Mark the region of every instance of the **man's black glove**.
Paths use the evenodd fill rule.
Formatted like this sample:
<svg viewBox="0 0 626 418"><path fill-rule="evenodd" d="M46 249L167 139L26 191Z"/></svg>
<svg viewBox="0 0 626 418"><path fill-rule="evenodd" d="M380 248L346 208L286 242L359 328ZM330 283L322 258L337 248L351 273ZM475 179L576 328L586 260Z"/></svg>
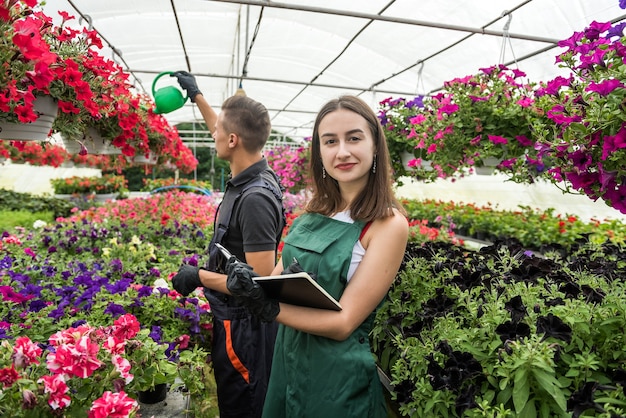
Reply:
<svg viewBox="0 0 626 418"><path fill-rule="evenodd" d="M227 283L227 287L230 293L250 311L254 315L258 317L265 322L273 322L280 310L278 302L267 297L260 285L252 279L258 276L248 264L238 261L234 256L226 263Z"/></svg>
<svg viewBox="0 0 626 418"><path fill-rule="evenodd" d="M225 267L225 271L227 275L227 287L229 291L234 297L242 299L259 299L263 296L261 286L253 280L253 277L258 277L259 275L254 272L252 267L245 263L238 261L235 257L231 257L227 262Z"/></svg>
<svg viewBox="0 0 626 418"><path fill-rule="evenodd" d="M186 264L183 264L179 269L176 275L172 279L173 288L184 296L186 296L192 292L198 287L203 286L200 279L199 274L199 268L197 267Z"/></svg>
<svg viewBox="0 0 626 418"><path fill-rule="evenodd" d="M197 94L202 94L198 87L195 77L191 74L185 71L176 71L171 74L172 77L177 77L178 82L181 87L187 92L187 95L192 102L195 102L195 98Z"/></svg>

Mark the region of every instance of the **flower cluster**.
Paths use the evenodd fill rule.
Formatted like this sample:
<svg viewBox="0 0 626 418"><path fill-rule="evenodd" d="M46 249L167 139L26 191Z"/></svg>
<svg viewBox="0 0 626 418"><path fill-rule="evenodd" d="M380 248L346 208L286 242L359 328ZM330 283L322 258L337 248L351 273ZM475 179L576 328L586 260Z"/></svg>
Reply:
<svg viewBox="0 0 626 418"><path fill-rule="evenodd" d="M1 415L14 417L27 416L71 416L87 412L90 418L114 416L119 417L132 417L139 407L137 401L127 394L128 389L133 390L134 373L142 373L141 365L133 362L133 358L155 348L146 332L141 333L139 324L134 316L129 314L118 317L112 325L93 327L85 323L53 333L47 341L37 342L26 336L17 337L12 345L7 339L0 346L0 373L3 385L3 401L0 406ZM168 362L163 355L163 363Z"/></svg>
<svg viewBox="0 0 626 418"><path fill-rule="evenodd" d="M38 166L45 165L54 167L58 167L67 160L69 156L64 148L54 144L34 142L32 141L0 141L4 144L0 144L0 154L8 158L17 163L27 163Z"/></svg>
<svg viewBox="0 0 626 418"><path fill-rule="evenodd" d="M519 81L526 74L500 65L481 69L479 74L454 79L445 83L443 91L431 97L425 98L419 97L412 101L388 99L382 102L379 117L392 143L399 143L402 151L410 151L416 158L408 162L408 166L416 169L415 176L430 180L464 175L467 169L483 166L491 157L498 161L498 170L510 174L513 180L525 181L531 165L535 175L543 171L544 165L537 153L532 138L531 122L536 115L534 107L533 86ZM524 176L519 178L523 170Z"/></svg>
<svg viewBox="0 0 626 418"><path fill-rule="evenodd" d="M122 176L107 174L109 175L87 177L75 176L64 178L56 178L50 180L55 194L87 194L94 193L99 194L118 193L126 189L127 180Z"/></svg>
<svg viewBox="0 0 626 418"><path fill-rule="evenodd" d="M559 76L543 85L537 92L541 105L545 110L548 122L540 120L536 123L537 136L544 147L548 148L556 165L550 171L553 181L558 184L566 182L567 191L571 188L588 196L593 200L602 199L608 204L621 212L626 214L626 163L626 114L623 109L626 98L626 45L623 35L624 23L614 26L610 23L593 22L583 32L576 32L569 38L558 43L567 50L556 57L561 66L572 71L568 78Z"/></svg>
<svg viewBox="0 0 626 418"><path fill-rule="evenodd" d="M282 186L288 191L295 194L306 188L306 168L309 162L309 154L310 150L309 145L310 137L304 144L288 144L277 146L267 150L265 154L269 165L279 177Z"/></svg>

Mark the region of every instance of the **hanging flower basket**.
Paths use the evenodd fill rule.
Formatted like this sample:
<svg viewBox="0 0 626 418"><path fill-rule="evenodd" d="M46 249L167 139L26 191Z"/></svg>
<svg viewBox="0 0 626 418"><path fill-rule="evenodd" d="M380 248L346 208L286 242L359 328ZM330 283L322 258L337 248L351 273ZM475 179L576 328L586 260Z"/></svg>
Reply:
<svg viewBox="0 0 626 418"><path fill-rule="evenodd" d="M7 140L34 141L44 141L48 138L52 128L53 123L57 116L58 110L58 103L50 96L38 96L34 102L34 108L39 116L34 122L26 123L0 121L0 139Z"/></svg>
<svg viewBox="0 0 626 418"><path fill-rule="evenodd" d="M483 165L479 167L480 166L474 166L474 172L478 175L492 175L495 171L498 165L502 163L502 159L494 157L485 157L481 160L483 161Z"/></svg>
<svg viewBox="0 0 626 418"><path fill-rule="evenodd" d="M128 161L132 163L139 164L141 164L156 165L158 157L155 153L151 152L147 156L143 154L136 155L133 157L127 157Z"/></svg>
<svg viewBox="0 0 626 418"><path fill-rule="evenodd" d="M87 154L102 155L120 155L122 150L114 146L108 141L94 128L88 128L87 132L84 137L78 140L73 138L69 138L64 135L62 137L65 148L69 154L79 154L83 145L86 150Z"/></svg>

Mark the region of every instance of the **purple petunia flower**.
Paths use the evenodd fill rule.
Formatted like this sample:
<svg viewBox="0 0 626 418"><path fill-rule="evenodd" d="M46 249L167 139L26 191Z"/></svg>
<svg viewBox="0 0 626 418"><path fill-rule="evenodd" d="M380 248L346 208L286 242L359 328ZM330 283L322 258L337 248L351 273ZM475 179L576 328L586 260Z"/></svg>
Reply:
<svg viewBox="0 0 626 418"><path fill-rule="evenodd" d="M118 317L125 314L127 312L126 311L123 306L114 303L110 303L104 311L105 314L109 314L114 317Z"/></svg>
<svg viewBox="0 0 626 418"><path fill-rule="evenodd" d="M120 294L125 293L132 283L132 279L125 278L111 284L106 284L105 287L111 294Z"/></svg>
<svg viewBox="0 0 626 418"><path fill-rule="evenodd" d="M151 331L149 335L155 342L160 343L162 338L162 331L160 326L155 325L151 327Z"/></svg>
<svg viewBox="0 0 626 418"><path fill-rule="evenodd" d="M7 255L4 258L0 259L0 269L9 269L12 267L12 263L13 261L11 257Z"/></svg>
<svg viewBox="0 0 626 418"><path fill-rule="evenodd" d="M48 315L48 317L55 319L60 319L65 315L64 308L60 306L59 307L51 311Z"/></svg>
<svg viewBox="0 0 626 418"><path fill-rule="evenodd" d="M153 291L152 287L143 285L141 288L138 289L138 295L141 299L141 297L145 297L151 295Z"/></svg>

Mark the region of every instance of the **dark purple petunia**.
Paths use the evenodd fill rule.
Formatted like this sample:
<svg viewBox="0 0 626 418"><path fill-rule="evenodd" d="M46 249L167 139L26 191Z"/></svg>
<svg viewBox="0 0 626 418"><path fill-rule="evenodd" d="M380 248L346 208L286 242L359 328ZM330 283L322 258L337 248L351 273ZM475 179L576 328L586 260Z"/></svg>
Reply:
<svg viewBox="0 0 626 418"><path fill-rule="evenodd" d="M11 257L7 255L4 258L0 259L0 269L9 269L12 267L12 263L13 261Z"/></svg>
<svg viewBox="0 0 626 418"><path fill-rule="evenodd" d="M571 395L567 402L567 412L573 412L572 418L578 418L581 414L590 409L592 409L596 412L601 413L606 411L598 404L594 400L594 393L597 389L601 389L600 385L596 382L586 382L581 389L575 392Z"/></svg>
<svg viewBox="0 0 626 418"><path fill-rule="evenodd" d="M408 101L406 102L405 107L410 108L416 107L418 108L422 108L424 107L424 103L423 102L424 96L418 96L413 99L414 100Z"/></svg>
<svg viewBox="0 0 626 418"><path fill-rule="evenodd" d="M104 311L105 314L109 314L113 317L118 317L125 314L127 312L126 311L123 306L114 303L110 303Z"/></svg>
<svg viewBox="0 0 626 418"><path fill-rule="evenodd" d="M31 312L38 312L43 309L47 306L47 303L40 299L35 299L37 300L32 300L29 305L28 310Z"/></svg>
<svg viewBox="0 0 626 418"><path fill-rule="evenodd" d="M160 326L154 325L151 327L151 331L149 335L155 342L160 343L161 343L162 337L162 331Z"/></svg>
<svg viewBox="0 0 626 418"><path fill-rule="evenodd" d="M146 286L144 285L138 289L138 295L140 298L150 296L153 292L153 290L151 286Z"/></svg>
<svg viewBox="0 0 626 418"><path fill-rule="evenodd" d="M65 312L63 308L62 307L58 307L50 312L48 315L48 317L55 319L60 319L65 316Z"/></svg>
<svg viewBox="0 0 626 418"><path fill-rule="evenodd" d="M76 321L71 324L71 327L76 328L82 325L88 324L87 323L87 321L83 319L81 319Z"/></svg>
<svg viewBox="0 0 626 418"><path fill-rule="evenodd" d="M132 279L125 278L120 280L116 282L111 284L107 284L104 286L110 293L115 294L120 294L125 293L132 283Z"/></svg>
<svg viewBox="0 0 626 418"><path fill-rule="evenodd" d="M623 35L624 27L626 26L626 22L622 22L610 28L607 33L605 37L609 39L613 37L621 38ZM625 1L626 3L626 0L621 0Z"/></svg>
<svg viewBox="0 0 626 418"><path fill-rule="evenodd" d="M526 306L524 305L520 296L519 295L512 298L512 299L505 303L505 309L510 312L512 320L515 324L519 322L526 316L527 312Z"/></svg>
<svg viewBox="0 0 626 418"><path fill-rule="evenodd" d="M123 264L121 260L117 258L110 261L111 272L112 270L113 272L122 271L123 267Z"/></svg>
<svg viewBox="0 0 626 418"><path fill-rule="evenodd" d="M42 273L47 277L53 277L55 276L57 271L56 267L49 265L47 265L42 267Z"/></svg>
<svg viewBox="0 0 626 418"><path fill-rule="evenodd" d="M199 324L200 320L198 313L184 308L177 307L174 310L175 315L179 317L189 323L189 329L192 334L199 334L201 331Z"/></svg>
<svg viewBox="0 0 626 418"><path fill-rule="evenodd" d="M571 341L572 335L572 330L570 326L566 324L559 318L550 313L546 316L542 316L537 319L537 333L544 334L542 341L550 337L562 340L568 343Z"/></svg>
<svg viewBox="0 0 626 418"><path fill-rule="evenodd" d="M505 323L501 324L496 328L495 332L499 335L502 342L520 340L529 336L530 336L530 328L527 324L523 323L515 323L511 321L506 321Z"/></svg>

